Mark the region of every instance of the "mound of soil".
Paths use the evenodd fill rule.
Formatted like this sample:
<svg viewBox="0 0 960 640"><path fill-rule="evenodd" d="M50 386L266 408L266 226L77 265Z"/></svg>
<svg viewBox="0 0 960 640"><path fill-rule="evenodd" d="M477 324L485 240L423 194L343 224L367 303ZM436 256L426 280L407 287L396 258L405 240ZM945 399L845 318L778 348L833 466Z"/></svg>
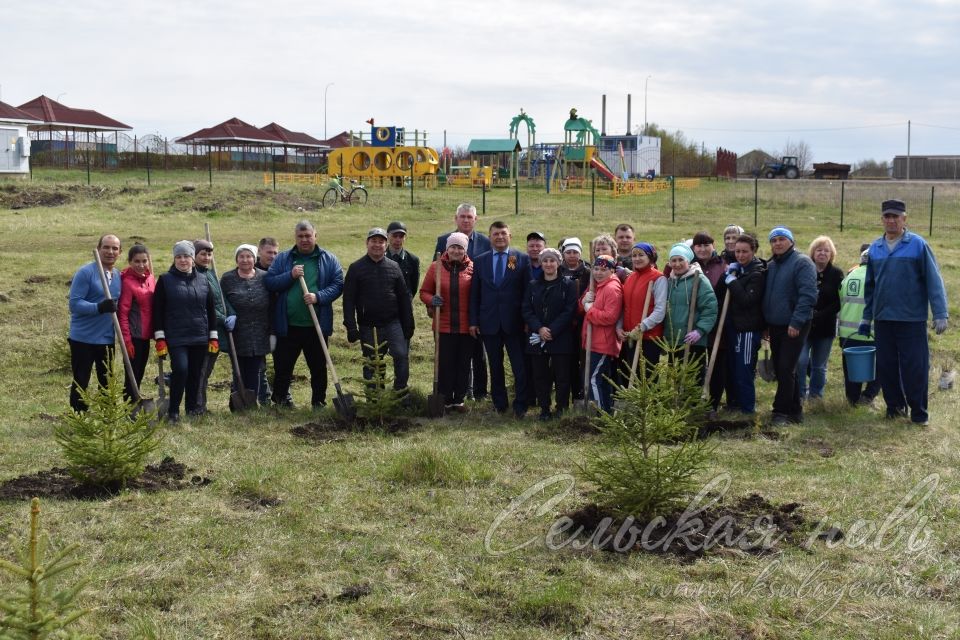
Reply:
<svg viewBox="0 0 960 640"><path fill-rule="evenodd" d="M391 434L405 433L418 424L409 418L403 417L394 417L383 426L360 416L351 421L347 421L338 417L334 419L307 423L291 428L290 433L297 437L324 442L328 442L342 440L354 433L374 431L381 431Z"/></svg>
<svg viewBox="0 0 960 640"><path fill-rule="evenodd" d="M22 500L34 497L62 499L99 499L112 497L121 491L120 485L99 487L79 484L65 468L56 468L22 476L0 483L0 500ZM211 484L211 479L198 475L187 475L193 470L167 456L158 465L148 465L140 476L126 485L128 489L150 492L169 490L179 490Z"/></svg>
<svg viewBox="0 0 960 640"><path fill-rule="evenodd" d="M539 438L561 440L577 440L600 433L596 419L588 416L580 415L569 415L561 418L561 420L538 423L531 430L531 434Z"/></svg>
<svg viewBox="0 0 960 640"><path fill-rule="evenodd" d="M754 430L754 422L746 419L734 420L715 419L706 421L698 425L698 438L704 438L715 434L722 438L741 439L764 438L772 440L784 439L785 433L764 427L759 431Z"/></svg>
<svg viewBox="0 0 960 640"><path fill-rule="evenodd" d="M569 532L580 531L576 539L578 545L588 544L598 549L623 553L639 552L673 556L685 562L692 562L721 549L736 550L756 555L764 555L776 552L782 543L798 545L804 543L803 531L806 525L801 503L774 504L755 492L726 505L722 500L703 509L671 514L660 521L639 522L629 517L625 519L592 503L566 516L574 523Z"/></svg>
<svg viewBox="0 0 960 640"><path fill-rule="evenodd" d="M15 210L37 207L49 207L60 206L80 198L95 199L110 198L117 194L115 190L105 187L81 185L55 186L20 185L13 184L0 187L0 208L7 208Z"/></svg>

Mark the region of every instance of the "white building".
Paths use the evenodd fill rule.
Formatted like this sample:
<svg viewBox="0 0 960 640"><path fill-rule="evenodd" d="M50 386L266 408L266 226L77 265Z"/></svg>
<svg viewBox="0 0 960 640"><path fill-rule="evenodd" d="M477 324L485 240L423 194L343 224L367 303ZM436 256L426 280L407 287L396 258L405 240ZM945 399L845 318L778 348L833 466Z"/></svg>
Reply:
<svg viewBox="0 0 960 640"><path fill-rule="evenodd" d="M22 175L29 174L30 139L27 132L29 125L43 124L24 111L0 101L0 143L2 147L0 154L0 176L7 175Z"/></svg>

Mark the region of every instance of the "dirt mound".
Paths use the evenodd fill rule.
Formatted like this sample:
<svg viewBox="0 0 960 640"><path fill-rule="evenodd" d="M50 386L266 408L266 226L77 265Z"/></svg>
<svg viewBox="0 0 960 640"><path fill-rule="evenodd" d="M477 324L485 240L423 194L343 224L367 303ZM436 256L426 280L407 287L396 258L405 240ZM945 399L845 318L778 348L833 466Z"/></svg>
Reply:
<svg viewBox="0 0 960 640"><path fill-rule="evenodd" d="M408 418L402 417L395 417L383 425L358 416L352 422L339 418L307 423L291 428L290 433L297 437L324 442L343 440L350 434L354 433L374 431L381 431L391 434L397 434L406 432L419 424Z"/></svg>
<svg viewBox="0 0 960 640"><path fill-rule="evenodd" d="M22 500L34 497L64 499L97 499L108 498L120 492L121 486L94 487L81 484L69 474L65 468L56 468L22 476L0 483L0 500ZM192 470L170 457L165 457L159 464L147 466L142 475L127 484L127 488L147 492L153 492L165 490L180 490L210 484L211 479L198 475L188 475Z"/></svg>
<svg viewBox="0 0 960 640"><path fill-rule="evenodd" d="M712 552L724 550L736 550L756 555L764 555L777 551L782 543L801 545L804 539L802 534L806 526L801 503L775 505L759 494L754 493L737 499L730 505L722 500L703 509L675 513L658 520L639 522L631 517L621 518L593 503L566 515L573 523L572 531L579 531L576 541L603 550L624 553L640 552L673 556L685 562L692 562Z"/></svg>
<svg viewBox="0 0 960 640"><path fill-rule="evenodd" d="M51 207L60 206L79 199L104 199L113 197L118 194L131 192L126 188L118 189L97 186L77 185L63 185L43 186L32 184L23 185L17 184L11 184L0 187L0 208L7 208L15 210L37 207Z"/></svg>

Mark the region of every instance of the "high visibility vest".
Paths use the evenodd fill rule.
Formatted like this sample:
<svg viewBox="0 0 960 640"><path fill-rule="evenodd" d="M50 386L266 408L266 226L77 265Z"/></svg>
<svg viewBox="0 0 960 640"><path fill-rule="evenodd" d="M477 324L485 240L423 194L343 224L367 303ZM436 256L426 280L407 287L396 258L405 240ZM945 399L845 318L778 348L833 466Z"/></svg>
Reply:
<svg viewBox="0 0 960 640"><path fill-rule="evenodd" d="M841 308L839 315L838 330L839 339L870 340L870 338L857 333L861 321L863 317L865 302L864 291L866 272L866 265L860 265L850 272L843 280L840 286Z"/></svg>

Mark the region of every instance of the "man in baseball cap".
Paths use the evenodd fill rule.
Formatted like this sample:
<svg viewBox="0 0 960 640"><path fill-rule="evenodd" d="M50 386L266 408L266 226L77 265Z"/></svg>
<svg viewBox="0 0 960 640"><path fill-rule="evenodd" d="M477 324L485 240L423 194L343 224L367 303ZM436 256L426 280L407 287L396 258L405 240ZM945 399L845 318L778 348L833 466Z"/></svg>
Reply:
<svg viewBox="0 0 960 640"><path fill-rule="evenodd" d="M418 257L404 248L405 240L407 236L407 227L402 221L393 221L387 226L388 242L386 257L397 263L403 274L411 298L415 295L419 287L420 275L420 262Z"/></svg>

